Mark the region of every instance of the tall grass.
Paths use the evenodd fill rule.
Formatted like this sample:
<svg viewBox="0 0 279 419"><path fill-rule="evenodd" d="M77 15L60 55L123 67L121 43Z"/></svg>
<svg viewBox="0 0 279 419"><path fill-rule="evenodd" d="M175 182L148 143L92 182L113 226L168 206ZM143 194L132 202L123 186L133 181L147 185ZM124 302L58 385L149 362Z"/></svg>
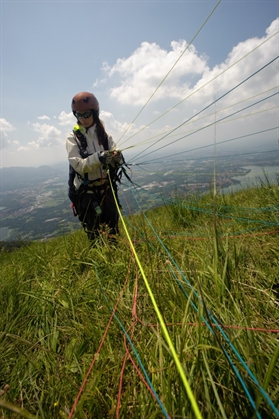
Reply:
<svg viewBox="0 0 279 419"><path fill-rule="evenodd" d="M96 418L162 418L164 414L154 394L154 390L170 418L195 418L194 413L160 326L131 249L122 229L118 245L111 247L104 236L102 245L90 247L82 231L45 242L35 242L10 253L1 252L0 310L0 418L67 418L94 357L97 357L73 415L75 419ZM275 286L279 283L278 187L263 183L260 187L217 198L214 206L212 194L201 197L178 197L168 205L125 219L126 224L147 278L203 418L275 418L276 414L245 368L246 364L278 410L279 404L278 332L279 326L279 301ZM216 325L218 321L229 340L230 346ZM115 316L104 334L114 309ZM235 356L234 349L240 356L245 365ZM256 406L251 405L247 392Z"/></svg>

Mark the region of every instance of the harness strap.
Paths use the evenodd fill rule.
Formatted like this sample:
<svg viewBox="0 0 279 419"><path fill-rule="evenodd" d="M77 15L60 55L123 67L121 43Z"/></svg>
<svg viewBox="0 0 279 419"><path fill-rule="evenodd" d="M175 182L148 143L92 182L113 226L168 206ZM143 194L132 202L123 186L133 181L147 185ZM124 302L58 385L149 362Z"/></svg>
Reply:
<svg viewBox="0 0 279 419"><path fill-rule="evenodd" d="M81 132L80 127L79 125L75 125L73 131L75 138L76 143L79 149L80 154L83 159L89 156L90 155L87 150L88 143L84 133ZM109 137L105 136L103 146L105 150L108 150L108 138ZM79 174L76 171L77 176L82 180L88 181L88 173L85 173L84 178ZM100 178L96 179L94 181L98 181L102 179Z"/></svg>
<svg viewBox="0 0 279 419"><path fill-rule="evenodd" d="M107 179L103 184L99 185L95 185L94 183L103 180L102 178L95 179L94 181L88 179L88 173L86 173L83 178L79 173L75 171L70 164L69 177L69 198L74 204L76 214L77 216L77 205L79 195L88 193L93 195L96 194L100 196L104 196L102 198L103 201L105 195L105 191L111 186ZM90 154L87 149L88 144L86 137L82 131L82 127L77 124L73 129L74 138L78 147L80 156L83 159L89 156ZM116 182L120 183L122 174L123 167L119 172L118 168L110 167L110 173L112 182L112 186L116 194L117 201L119 206L120 205L117 193L117 186ZM77 191L74 185L74 179L76 175L82 182L80 186ZM106 134L102 145L106 151L109 149L108 144L108 137ZM128 175L127 175L125 169L124 171L125 176L129 179Z"/></svg>

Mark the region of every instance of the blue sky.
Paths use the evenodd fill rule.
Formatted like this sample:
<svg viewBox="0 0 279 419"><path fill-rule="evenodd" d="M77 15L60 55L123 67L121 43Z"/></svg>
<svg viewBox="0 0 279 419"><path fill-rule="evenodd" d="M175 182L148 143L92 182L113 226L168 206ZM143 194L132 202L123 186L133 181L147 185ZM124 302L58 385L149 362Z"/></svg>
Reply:
<svg viewBox="0 0 279 419"><path fill-rule="evenodd" d="M279 119L278 110L279 60L269 63L279 55L279 0L249 1L240 0L204 1L112 1L25 1L1 0L1 152L0 167L21 166L37 166L66 161L65 140L75 122L70 107L72 96L81 91L92 91L100 102L102 118L108 131L132 162L141 151L144 157L152 151L153 158L162 146L167 155L180 151L184 153L196 147L226 141L237 136L245 136L247 142L271 140L277 145ZM199 112L223 94L224 98L203 112ZM235 86L251 76L249 80L233 91ZM251 135L269 128L268 133ZM265 69L252 77L255 72L266 65ZM221 119L213 130L212 123ZM246 106L247 110L234 114Z"/></svg>

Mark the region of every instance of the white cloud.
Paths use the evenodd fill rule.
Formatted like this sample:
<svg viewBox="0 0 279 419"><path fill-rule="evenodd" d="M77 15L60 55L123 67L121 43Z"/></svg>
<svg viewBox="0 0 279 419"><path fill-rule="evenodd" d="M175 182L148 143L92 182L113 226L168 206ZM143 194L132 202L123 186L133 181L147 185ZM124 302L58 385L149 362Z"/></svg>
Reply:
<svg viewBox="0 0 279 419"><path fill-rule="evenodd" d="M74 125L76 120L72 112L68 113L68 114L64 111L62 111L58 117L59 121L59 125L64 126L72 126Z"/></svg>
<svg viewBox="0 0 279 419"><path fill-rule="evenodd" d="M239 101L270 89L278 85L278 64L276 61L268 66L257 74L253 76L252 75L276 57L278 48L279 37L278 33L279 27L279 17L270 26L266 31L267 35L262 38L252 38L240 43L234 47L224 62L216 66L210 71L206 71L194 87L193 91L200 89L199 94L192 99L210 99L217 98L227 92L246 79L250 78L233 92L229 95L227 100L231 102L233 97ZM204 85L206 88L201 89Z"/></svg>
<svg viewBox="0 0 279 419"><path fill-rule="evenodd" d="M268 28L267 27L266 33L268 36L271 35L279 30L279 18L278 18L274 20Z"/></svg>
<svg viewBox="0 0 279 419"><path fill-rule="evenodd" d="M7 137L8 133L16 129L13 126L13 125L3 118L0 118L0 125L1 139L4 135L4 137Z"/></svg>
<svg viewBox="0 0 279 419"><path fill-rule="evenodd" d="M169 108L173 105L175 99L177 104L187 98L188 105L194 102L197 107L211 102L232 88L266 64L275 57L278 50L279 38L278 34L267 40L270 36L274 35L279 28L279 17L271 23L263 38L252 38L240 43L233 48L225 61L210 69L207 64L207 57L200 55L192 44L185 52L187 44L185 40L172 41L170 51L165 50L155 43L143 42L130 57L118 59L114 65L110 67L107 63L103 63L103 70L110 82L116 84L110 90L110 97L122 104L143 106L160 85L152 99L156 104L158 109L162 103L169 103ZM236 90L236 95L230 95L229 99L230 103L233 96L238 100L251 97L258 93L277 86L279 79L277 62L275 62L243 84L241 88ZM170 74L164 79L170 70Z"/></svg>
<svg viewBox="0 0 279 419"><path fill-rule="evenodd" d="M279 28L279 17L266 30L266 34L260 38L250 38L234 46L224 61L210 68L206 57L198 53L193 44L185 51L187 44L185 40L173 41L167 49L162 48L159 44L144 42L129 56L120 58L111 65L104 63L102 69L103 73L95 80L96 93L102 102L103 107L112 112L101 111L101 118L104 122L107 132L112 135L118 146L128 152L137 152L153 144L157 148L185 135L185 139L174 144L182 151L191 147L196 147L199 141L205 143L211 142L213 137L213 128L194 135L188 138L188 134L217 120L270 94L275 93L279 82L278 60L243 84L207 110L174 132L174 128L182 124L201 110L273 59L278 54L279 36L274 34ZM27 114L39 123L28 122L29 130L18 128L14 134L15 127L4 119L0 119L2 135L2 148L6 146L4 154L12 153L14 148L18 147L18 151L26 152L26 158L33 156L44 159L48 155L50 160L57 157L57 152L61 149L60 160L66 159L65 142L66 135L65 131L72 128L75 123L74 115L58 109L50 118L41 111L41 116ZM248 134L278 125L278 109L273 108L278 105L278 96L262 103L244 112L252 115L246 118L241 114L217 125L217 141L224 140L244 134ZM111 104L108 106L100 92L110 88ZM142 113L137 113L158 87L158 89ZM12 123L20 128L20 121ZM167 137L164 141L157 142L161 137ZM18 153L19 164L21 160L21 153ZM164 82L162 82L171 69L172 70ZM130 126L127 120L135 122ZM209 117L202 119L206 112ZM55 125L47 122L51 119ZM164 135L171 131L171 136ZM171 148L165 148L166 153Z"/></svg>
<svg viewBox="0 0 279 419"><path fill-rule="evenodd" d="M34 123L36 124L32 124L34 131L39 133L40 135L37 141L32 141L28 143L31 147L36 148L40 148L49 147L55 145L62 142L61 137L62 132L55 127L50 125L44 124Z"/></svg>
<svg viewBox="0 0 279 419"><path fill-rule="evenodd" d="M97 80L93 83L92 87L98 87L103 85L106 84L107 80L108 79L105 78L101 79L95 79ZM104 64L102 68L103 70L105 69Z"/></svg>
<svg viewBox="0 0 279 419"><path fill-rule="evenodd" d="M43 120L50 120L50 118L48 116L44 115L43 116L39 116L38 119Z"/></svg>
<svg viewBox="0 0 279 419"><path fill-rule="evenodd" d="M106 72L108 77L120 76L121 80L120 85L111 89L110 93L112 98L117 99L120 103L125 104L142 105L146 102L168 73L172 69L172 70L156 94L155 100L160 100L167 97L179 99L187 94L196 76L202 74L207 68L206 58L198 55L194 46L192 45L185 51L187 44L185 40L171 42L171 49L169 52L160 48L160 46L154 43L143 42L139 48L128 58L118 59L115 65L110 68L105 62L103 66L103 71ZM178 59L179 64L172 68Z"/></svg>
<svg viewBox="0 0 279 419"><path fill-rule="evenodd" d="M1 150L5 148L9 145L10 141L6 138L8 137L8 133L14 131L15 129L12 124L7 121L6 119L2 118L0 118L0 135L1 133L0 142L0 148Z"/></svg>
<svg viewBox="0 0 279 419"><path fill-rule="evenodd" d="M181 127L163 141L160 140L160 145L170 142L177 136L182 139L189 133L213 124L217 112L217 121L249 105L256 105L224 121L218 125L219 138L225 139L232 135L236 136L263 130L278 125L278 109L273 108L278 105L278 95L258 104L256 102L278 91L279 79L278 60L271 64L266 65L278 55L279 35L279 17L271 23L263 38L251 38L234 46L225 61L211 68L207 64L207 57L199 56L193 45L181 56L186 47L186 41L172 42L170 51L166 51L156 44L145 42L128 58L118 59L112 67L104 62L103 69L110 84L114 84L110 91L111 98L117 101L122 105L129 105L128 113L133 109L132 105L143 106L159 86L163 82L148 105L144 110L144 122L150 126L146 129L138 127L139 135L135 136L129 129L128 138L120 140L119 145L135 145L140 151L140 144L148 144L155 143L162 134L158 136L159 130L166 133L172 131L174 127ZM212 140L209 130L183 140L183 148L188 147L189 141L200 141L204 143ZM216 107L212 106L205 112L200 111L224 95L223 99L217 102ZM181 57L165 81L163 80L180 56ZM267 67L254 75L263 66ZM194 119L194 115L201 112L198 117ZM233 89L246 79L237 89ZM182 140L174 146L182 145ZM189 119L189 124L182 124ZM145 116L148 111L150 118ZM153 123L152 132L149 128ZM152 119L156 114L156 120ZM160 115L164 117L161 121Z"/></svg>
<svg viewBox="0 0 279 419"><path fill-rule="evenodd" d="M123 132L127 130L130 124L126 123L122 123L116 120L113 115L112 113L105 111L101 111L100 114L100 118L103 122L106 130L110 135L112 135L115 140L121 136ZM134 127L130 127L132 131L132 129Z"/></svg>
<svg viewBox="0 0 279 419"><path fill-rule="evenodd" d="M29 147L27 146L21 146L16 150L19 151L28 151L29 149Z"/></svg>

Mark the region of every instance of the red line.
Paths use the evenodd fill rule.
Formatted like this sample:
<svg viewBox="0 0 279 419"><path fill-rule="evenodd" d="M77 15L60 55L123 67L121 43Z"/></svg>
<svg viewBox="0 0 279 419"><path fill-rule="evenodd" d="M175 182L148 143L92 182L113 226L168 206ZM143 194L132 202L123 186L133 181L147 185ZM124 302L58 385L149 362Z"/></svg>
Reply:
<svg viewBox="0 0 279 419"><path fill-rule="evenodd" d="M121 397L122 383L124 372L124 368L126 363L127 357L128 357L141 380L156 402L157 402L156 396L152 390L134 361L128 347L127 342L126 336L124 333L124 344L126 352L123 362L121 373L121 389L119 389L118 396L118 401L116 414L116 418L118 419L121 406ZM137 316L136 310L138 293L138 274L137 265L136 267L135 265L137 274L136 276L136 280L134 298L132 310L132 314L135 320L132 324L128 330L132 328L132 336L134 335L134 331L135 327L137 321L141 321L140 320ZM171 419L170 415L168 419Z"/></svg>
<svg viewBox="0 0 279 419"><path fill-rule="evenodd" d="M95 363L106 338L108 331L109 328L115 313L118 305L128 281L130 268L129 264L128 271L128 272L125 283L121 291L117 301L110 318L105 330L104 334L101 340L99 347L89 368L75 400L70 413L67 419L71 419L77 406L79 400L87 382L90 374Z"/></svg>

